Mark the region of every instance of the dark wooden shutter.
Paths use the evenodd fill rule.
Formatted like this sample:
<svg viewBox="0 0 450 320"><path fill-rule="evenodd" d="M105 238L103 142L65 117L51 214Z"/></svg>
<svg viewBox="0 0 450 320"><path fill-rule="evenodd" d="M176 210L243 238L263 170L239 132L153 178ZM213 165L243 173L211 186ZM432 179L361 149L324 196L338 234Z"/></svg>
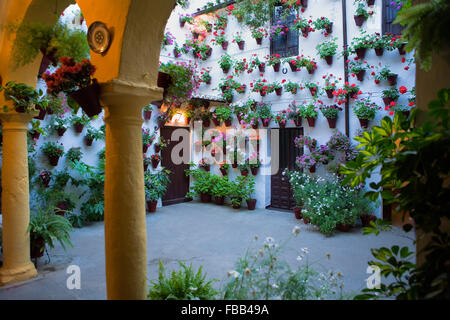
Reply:
<svg viewBox="0 0 450 320"><path fill-rule="evenodd" d="M299 40L298 31L291 28L292 24L296 17L296 10L291 9L287 9L281 6L275 6L272 17L272 24L274 25L281 20L282 24L287 26L289 30L286 34L276 37L272 38L271 43L271 54L278 54L282 57L287 57L291 56L298 55L299 49ZM283 14L285 10L290 10L289 14L287 17Z"/></svg>
<svg viewBox="0 0 450 320"><path fill-rule="evenodd" d="M397 35L401 34L401 33L404 28L399 24L393 24L393 22L396 18L398 11L396 8L391 6L390 4L391 0L383 0L383 17L382 30L383 34L386 33L391 33L395 35Z"/></svg>

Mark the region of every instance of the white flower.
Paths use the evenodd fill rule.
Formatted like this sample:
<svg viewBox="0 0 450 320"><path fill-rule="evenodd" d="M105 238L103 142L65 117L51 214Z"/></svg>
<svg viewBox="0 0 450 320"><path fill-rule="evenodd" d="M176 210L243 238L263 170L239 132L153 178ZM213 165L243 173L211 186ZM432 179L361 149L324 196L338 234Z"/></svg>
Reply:
<svg viewBox="0 0 450 320"><path fill-rule="evenodd" d="M196 291L198 289L194 287L189 287L189 290L194 291Z"/></svg>
<svg viewBox="0 0 450 320"><path fill-rule="evenodd" d="M297 261L301 261L303 258L303 256L298 256L297 259Z"/></svg>
<svg viewBox="0 0 450 320"><path fill-rule="evenodd" d="M300 228L297 226L295 226L292 231L293 235L296 236L300 233Z"/></svg>
<svg viewBox="0 0 450 320"><path fill-rule="evenodd" d="M271 237L267 237L265 241L267 243L273 243L274 241L275 240Z"/></svg>
<svg viewBox="0 0 450 320"><path fill-rule="evenodd" d="M272 283L272 287L276 289L280 288L279 287L275 282L273 285Z"/></svg>
<svg viewBox="0 0 450 320"><path fill-rule="evenodd" d="M310 253L308 252L310 251L306 248L302 248L301 251L306 254Z"/></svg>
<svg viewBox="0 0 450 320"><path fill-rule="evenodd" d="M228 272L228 275L229 277L232 276L236 279L238 279L240 275L239 272L235 271L236 270L232 270Z"/></svg>

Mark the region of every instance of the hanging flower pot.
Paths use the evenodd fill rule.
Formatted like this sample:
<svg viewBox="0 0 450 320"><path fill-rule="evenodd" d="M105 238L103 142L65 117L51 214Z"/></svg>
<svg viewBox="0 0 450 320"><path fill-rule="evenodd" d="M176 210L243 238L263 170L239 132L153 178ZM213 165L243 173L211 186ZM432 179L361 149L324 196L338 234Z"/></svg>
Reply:
<svg viewBox="0 0 450 320"><path fill-rule="evenodd" d="M342 232L349 232L349 231L352 226L351 224L337 224L337 229Z"/></svg>
<svg viewBox="0 0 450 320"><path fill-rule="evenodd" d="M224 203L225 197L223 196L219 197L215 196L215 204L218 205L223 205Z"/></svg>
<svg viewBox="0 0 450 320"><path fill-rule="evenodd" d="M364 22L366 19L367 18L363 15L354 15L354 19L357 26L360 27L361 27Z"/></svg>
<svg viewBox="0 0 450 320"><path fill-rule="evenodd" d="M302 118L300 117L296 118L295 117L294 122L296 127L301 127L302 125Z"/></svg>
<svg viewBox="0 0 450 320"><path fill-rule="evenodd" d="M57 132L58 136L62 137L66 131L68 129L64 128L61 128L57 129Z"/></svg>
<svg viewBox="0 0 450 320"><path fill-rule="evenodd" d="M406 51L404 49L406 45L404 42L403 44L402 44L398 47L398 51L400 55L405 55L406 53Z"/></svg>
<svg viewBox="0 0 450 320"><path fill-rule="evenodd" d="M210 171L210 165L208 165L206 164L202 166L203 169L208 172Z"/></svg>
<svg viewBox="0 0 450 320"><path fill-rule="evenodd" d="M409 110L403 110L405 111L401 111L403 115L407 118L409 118L410 112Z"/></svg>
<svg viewBox="0 0 450 320"><path fill-rule="evenodd" d="M257 45L262 45L262 42L263 38L255 38Z"/></svg>
<svg viewBox="0 0 450 320"><path fill-rule="evenodd" d="M69 92L69 96L78 103L85 113L90 117L100 114L102 110L98 97L100 92L100 87L96 79L94 78L91 85L82 88L74 92Z"/></svg>
<svg viewBox="0 0 450 320"><path fill-rule="evenodd" d="M274 72L279 72L280 70L281 63L279 62L273 65Z"/></svg>
<svg viewBox="0 0 450 320"><path fill-rule="evenodd" d="M149 120L151 119L152 111L150 110L144 110L144 118L145 120Z"/></svg>
<svg viewBox="0 0 450 320"><path fill-rule="evenodd" d="M212 52L212 48L210 47L205 53L206 56L209 57L211 56Z"/></svg>
<svg viewBox="0 0 450 320"><path fill-rule="evenodd" d="M266 92L261 90L262 91L259 91L261 97L262 97L266 96Z"/></svg>
<svg viewBox="0 0 450 320"><path fill-rule="evenodd" d="M45 242L44 238L40 236L38 237L31 235L30 248L30 257L33 259L35 259L43 256L45 249Z"/></svg>
<svg viewBox="0 0 450 320"><path fill-rule="evenodd" d="M93 140L93 139L86 137L85 136L84 141L87 147L88 146L92 146Z"/></svg>
<svg viewBox="0 0 450 320"><path fill-rule="evenodd" d="M206 203L207 203L211 202L212 196L209 194L200 194L201 202Z"/></svg>
<svg viewBox="0 0 450 320"><path fill-rule="evenodd" d="M373 6L375 2L375 0L367 0L367 5L369 6Z"/></svg>
<svg viewBox="0 0 450 320"><path fill-rule="evenodd" d="M300 207L297 207L293 208L293 209L295 216L296 219L302 219L301 210L303 209Z"/></svg>
<svg viewBox="0 0 450 320"><path fill-rule="evenodd" d="M308 6L308 0L301 0L301 4L303 8L307 8Z"/></svg>
<svg viewBox="0 0 450 320"><path fill-rule="evenodd" d="M217 118L214 118L212 119L214 124L216 127L220 127L221 123Z"/></svg>
<svg viewBox="0 0 450 320"><path fill-rule="evenodd" d="M361 128L368 128L368 126L369 120L367 119L360 119L359 117L359 120Z"/></svg>
<svg viewBox="0 0 450 320"><path fill-rule="evenodd" d="M390 106L390 103L394 101L396 101L392 98L388 97L384 97L383 100L383 101L385 105L386 106Z"/></svg>
<svg viewBox="0 0 450 320"><path fill-rule="evenodd" d="M328 124L329 124L329 128L333 129L337 127L336 126L337 118L327 118Z"/></svg>
<svg viewBox="0 0 450 320"><path fill-rule="evenodd" d="M39 110L39 115L38 115L33 119L44 120L45 116L47 112L46 109L43 108L39 106L36 106L36 109Z"/></svg>
<svg viewBox="0 0 450 320"><path fill-rule="evenodd" d="M235 160L232 164L232 168L237 168L238 166L238 164Z"/></svg>
<svg viewBox="0 0 450 320"><path fill-rule="evenodd" d="M50 176L46 175L44 176L40 175L42 183L42 185L46 188L48 187L51 180Z"/></svg>
<svg viewBox="0 0 450 320"><path fill-rule="evenodd" d="M333 56L331 55L329 56L325 56L324 58L326 62L328 65L332 65L333 61Z"/></svg>
<svg viewBox="0 0 450 320"><path fill-rule="evenodd" d="M252 127L254 130L258 129L259 122L258 124L258 122L254 124L252 124Z"/></svg>
<svg viewBox="0 0 450 320"><path fill-rule="evenodd" d="M159 153L161 151L161 147L159 143L158 145L157 142L154 146L155 153Z"/></svg>
<svg viewBox="0 0 450 320"><path fill-rule="evenodd" d="M210 125L210 119L205 119L201 121L203 122L202 123L203 127L209 127Z"/></svg>
<svg viewBox="0 0 450 320"><path fill-rule="evenodd" d="M55 166L57 166L60 158L59 156L50 156L48 157L50 165Z"/></svg>
<svg viewBox="0 0 450 320"><path fill-rule="evenodd" d="M244 176L248 176L249 171L247 170L249 169L243 169L245 170L241 170L241 175Z"/></svg>
<svg viewBox="0 0 450 320"><path fill-rule="evenodd" d="M145 163L144 161L144 171L147 171L148 167L148 163Z"/></svg>
<svg viewBox="0 0 450 320"><path fill-rule="evenodd" d="M307 117L307 120L309 127L314 127L315 125L316 118Z"/></svg>
<svg viewBox="0 0 450 320"><path fill-rule="evenodd" d="M225 122L225 126L230 127L232 124L232 119L231 118L224 121Z"/></svg>
<svg viewBox="0 0 450 320"><path fill-rule="evenodd" d="M84 127L84 125L80 123L76 123L73 125L76 133L81 133L83 131Z"/></svg>
<svg viewBox="0 0 450 320"><path fill-rule="evenodd" d="M279 128L285 128L286 126L286 120L281 120L279 123Z"/></svg>
<svg viewBox="0 0 450 320"><path fill-rule="evenodd" d="M248 209L249 210L255 210L256 206L256 201L258 200L254 199L247 199L246 201Z"/></svg>
<svg viewBox="0 0 450 320"><path fill-rule="evenodd" d="M265 71L265 63L260 63L262 64L258 65L258 68L261 73L264 73Z"/></svg>
<svg viewBox="0 0 450 320"><path fill-rule="evenodd" d="M263 126L264 127L268 127L270 123L271 119L272 118L267 118L269 119L261 119Z"/></svg>
<svg viewBox="0 0 450 320"><path fill-rule="evenodd" d="M356 75L356 76L358 80L358 81L362 81L364 80L364 76L366 72L366 70L363 70L359 71Z"/></svg>
<svg viewBox="0 0 450 320"><path fill-rule="evenodd" d="M222 48L225 52L227 50L229 43L228 41L224 41L221 46L222 46Z"/></svg>
<svg viewBox="0 0 450 320"><path fill-rule="evenodd" d="M310 75L314 74L315 70L315 68L311 68L313 69L306 69L308 70L308 74L312 74Z"/></svg>
<svg viewBox="0 0 450 320"><path fill-rule="evenodd" d="M397 84L397 80L398 76L397 74L392 74L388 76L387 79L390 86L395 86Z"/></svg>
<svg viewBox="0 0 450 320"><path fill-rule="evenodd" d="M158 201L147 201L147 204L148 212L152 213L156 212L157 206Z"/></svg>
<svg viewBox="0 0 450 320"><path fill-rule="evenodd" d="M158 166L159 164L159 159L153 159L151 160L152 162L152 166L155 170Z"/></svg>
<svg viewBox="0 0 450 320"><path fill-rule="evenodd" d="M304 27L306 28L302 28L301 30L303 37L306 37L304 38L308 37L309 33L309 27Z"/></svg>
<svg viewBox="0 0 450 320"><path fill-rule="evenodd" d="M223 176L227 176L227 170L223 168L220 168L221 173Z"/></svg>
<svg viewBox="0 0 450 320"><path fill-rule="evenodd" d="M309 88L310 92L313 97L315 97L317 93L317 87L312 87L314 88Z"/></svg>
<svg viewBox="0 0 450 320"><path fill-rule="evenodd" d="M186 22L187 21L184 21L180 18L179 20L180 28L183 28Z"/></svg>
<svg viewBox="0 0 450 320"><path fill-rule="evenodd" d="M143 153L146 153L148 149L148 145L147 144L143 144Z"/></svg>
<svg viewBox="0 0 450 320"><path fill-rule="evenodd" d="M198 38L200 34L199 33L194 31L195 32L192 32L193 37L194 39L198 39Z"/></svg>
<svg viewBox="0 0 450 320"><path fill-rule="evenodd" d="M326 91L325 89L328 98L332 99L333 97L333 89L327 89Z"/></svg>
<svg viewBox="0 0 450 320"><path fill-rule="evenodd" d="M230 67L225 67L223 68L222 69L224 74L228 74L228 73L230 69Z"/></svg>
<svg viewBox="0 0 450 320"><path fill-rule="evenodd" d="M34 140L38 140L40 136L40 133L36 131L32 131L34 132L30 133L31 138Z"/></svg>
<svg viewBox="0 0 450 320"><path fill-rule="evenodd" d="M250 167L252 175L256 176L258 173L258 171L259 167Z"/></svg>
<svg viewBox="0 0 450 320"><path fill-rule="evenodd" d="M382 56L384 52L384 48L375 48L374 51L375 49L376 56Z"/></svg>
<svg viewBox="0 0 450 320"><path fill-rule="evenodd" d="M356 54L359 59L364 59L367 49L368 48L357 48L359 49L355 49Z"/></svg>
<svg viewBox="0 0 450 320"><path fill-rule="evenodd" d="M324 24L325 30L325 32L329 34L331 34L333 30L333 22L332 22L328 25L329 24L325 25Z"/></svg>
<svg viewBox="0 0 450 320"><path fill-rule="evenodd" d="M174 47L173 52L175 58L179 58L181 55L181 53L175 48Z"/></svg>
<svg viewBox="0 0 450 320"><path fill-rule="evenodd" d="M290 66L292 72L297 72L297 68L296 63L289 62L289 66Z"/></svg>
<svg viewBox="0 0 450 320"><path fill-rule="evenodd" d="M316 170L316 165L313 165L313 166L309 168L310 173L314 173Z"/></svg>
<svg viewBox="0 0 450 320"><path fill-rule="evenodd" d="M281 86L280 88L276 88L275 91L277 96L281 96L282 95L282 91L283 89Z"/></svg>
<svg viewBox="0 0 450 320"><path fill-rule="evenodd" d="M244 50L245 42L246 41L241 41L237 42L237 43L240 50Z"/></svg>

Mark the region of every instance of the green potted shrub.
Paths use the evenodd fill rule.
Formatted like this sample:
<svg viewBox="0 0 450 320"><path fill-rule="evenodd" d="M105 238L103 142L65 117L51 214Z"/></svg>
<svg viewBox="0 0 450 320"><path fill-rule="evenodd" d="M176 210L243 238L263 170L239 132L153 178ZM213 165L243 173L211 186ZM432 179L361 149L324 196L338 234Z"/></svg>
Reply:
<svg viewBox="0 0 450 320"><path fill-rule="evenodd" d="M19 113L35 113L39 108L43 108L42 102L39 98L40 95L42 95L42 91L38 92L33 88L23 83L17 83L13 81L8 81L4 87L0 86L0 91L3 91L5 100L13 102L14 110ZM7 112L7 106L3 107L4 112Z"/></svg>
<svg viewBox="0 0 450 320"><path fill-rule="evenodd" d="M214 112L215 118L219 120L218 121L223 122L226 124L224 125L230 127L232 123L232 118L231 118L233 113L230 107L222 106L221 107L217 107Z"/></svg>
<svg viewBox="0 0 450 320"><path fill-rule="evenodd" d="M59 158L63 156L64 154L64 148L61 143L61 145L56 144L55 142L49 142L51 141L47 142L42 146L42 150L43 154L47 156L51 165L53 166L57 166L58 164Z"/></svg>
<svg viewBox="0 0 450 320"><path fill-rule="evenodd" d="M191 194L195 195L200 197L202 203L207 203L211 202L213 184L212 175L208 172L203 170L197 169L191 170L186 170L186 175L192 176L194 180L193 184L191 188ZM191 167L196 165L190 164Z"/></svg>
<svg viewBox="0 0 450 320"><path fill-rule="evenodd" d="M144 177L145 191L145 195L147 203L148 211L152 213L156 211L158 199L162 198L166 194L167 188L170 183L170 179L169 174L170 176L171 171L167 170L162 170L156 173L151 173L148 171L145 172Z"/></svg>
<svg viewBox="0 0 450 320"><path fill-rule="evenodd" d="M54 248L55 241L58 241L65 251L66 246L72 246L70 239L70 233L73 229L71 223L65 218L59 215L54 215L53 208L49 207L44 210L38 207L35 212L30 215L30 223L27 231L30 232L30 248L31 258L37 258L42 256L47 245L51 248Z"/></svg>
<svg viewBox="0 0 450 320"><path fill-rule="evenodd" d="M317 51L319 56L326 61L328 65L332 65L333 60L333 56L335 56L337 52L338 45L336 43L337 38L335 38L330 41L327 41L323 42L316 46Z"/></svg>
<svg viewBox="0 0 450 320"><path fill-rule="evenodd" d="M230 192L230 184L227 177L223 177L213 176L213 180L212 195L214 196L215 200L215 204L219 205L223 205L225 200L225 197L229 196Z"/></svg>
<svg viewBox="0 0 450 320"><path fill-rule="evenodd" d="M255 179L253 176L249 176L243 181L244 187L243 191L245 202L246 200L248 210L255 210L256 204L256 199L252 198L252 196L255 190Z"/></svg>

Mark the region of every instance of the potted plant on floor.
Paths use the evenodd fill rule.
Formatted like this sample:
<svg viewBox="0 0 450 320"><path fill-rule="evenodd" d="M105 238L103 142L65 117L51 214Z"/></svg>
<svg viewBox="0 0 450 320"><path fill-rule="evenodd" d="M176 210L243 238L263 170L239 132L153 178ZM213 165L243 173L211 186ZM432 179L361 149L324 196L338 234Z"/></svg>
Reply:
<svg viewBox="0 0 450 320"><path fill-rule="evenodd" d="M336 128L336 124L338 116L338 113L343 110L342 108L337 105L325 105L320 108L320 109L325 118L327 118L329 125L330 128L332 129Z"/></svg>
<svg viewBox="0 0 450 320"><path fill-rule="evenodd" d="M243 198L246 201L248 210L255 210L256 206L256 201L258 201L251 196L254 194L255 188L255 178L252 176L248 176L243 182Z"/></svg>
<svg viewBox="0 0 450 320"><path fill-rule="evenodd" d="M187 176L192 176L194 180L193 184L191 188L191 193L200 197L201 202L206 203L211 202L212 195L213 181L213 175L206 171L198 169L190 169L185 171ZM196 167L191 162L190 167Z"/></svg>
<svg viewBox="0 0 450 320"><path fill-rule="evenodd" d="M35 259L42 256L47 244L50 248L54 248L55 240L60 243L64 250L66 250L66 246L72 246L70 239L70 233L73 229L71 223L65 218L59 215L54 215L53 208L49 207L45 209L37 208L36 211L31 214L30 219L30 223L27 231L30 232L30 250L31 258Z"/></svg>
<svg viewBox="0 0 450 320"><path fill-rule="evenodd" d="M359 120L361 127L362 128L368 128L368 125L369 121L374 119L377 111L380 108L376 105L377 104L370 101L370 96L365 99L363 99L356 101L353 110L355 114Z"/></svg>
<svg viewBox="0 0 450 320"><path fill-rule="evenodd" d="M215 204L219 205L223 205L225 200L225 197L229 196L230 192L230 182L229 182L227 177L223 177L213 176L213 180L212 195L214 196L215 200Z"/></svg>
<svg viewBox="0 0 450 320"><path fill-rule="evenodd" d="M335 56L337 52L337 47L338 47L336 43L337 38L332 39L334 40L323 42L316 46L317 52L321 59L325 59L328 65L332 65L333 60L333 56Z"/></svg>
<svg viewBox="0 0 450 320"><path fill-rule="evenodd" d="M50 94L56 95L60 92L66 92L69 98L68 101L69 104L75 111L79 108L72 102L75 101L90 118L101 113L102 109L99 101L100 87L96 79L92 77L96 69L88 59L83 59L82 62L78 63L71 57L62 57L61 60L62 65L52 74L44 74L43 77L47 85L47 92Z"/></svg>
<svg viewBox="0 0 450 320"><path fill-rule="evenodd" d="M70 120L71 125L72 124L74 128L76 133L81 133L83 130L85 126L89 124L90 120L84 113L81 117L74 114Z"/></svg>
<svg viewBox="0 0 450 320"><path fill-rule="evenodd" d="M51 141L47 142L42 146L42 150L43 154L47 156L51 165L53 166L57 166L58 164L59 158L63 156L64 154L64 148L61 143L61 145L56 144L55 142L49 142Z"/></svg>
<svg viewBox="0 0 450 320"><path fill-rule="evenodd" d="M144 175L145 195L148 211L152 213L156 211L158 199L162 198L166 194L167 188L170 183L170 179L169 175L171 174L171 170L162 170L156 173L152 173L147 170Z"/></svg>

